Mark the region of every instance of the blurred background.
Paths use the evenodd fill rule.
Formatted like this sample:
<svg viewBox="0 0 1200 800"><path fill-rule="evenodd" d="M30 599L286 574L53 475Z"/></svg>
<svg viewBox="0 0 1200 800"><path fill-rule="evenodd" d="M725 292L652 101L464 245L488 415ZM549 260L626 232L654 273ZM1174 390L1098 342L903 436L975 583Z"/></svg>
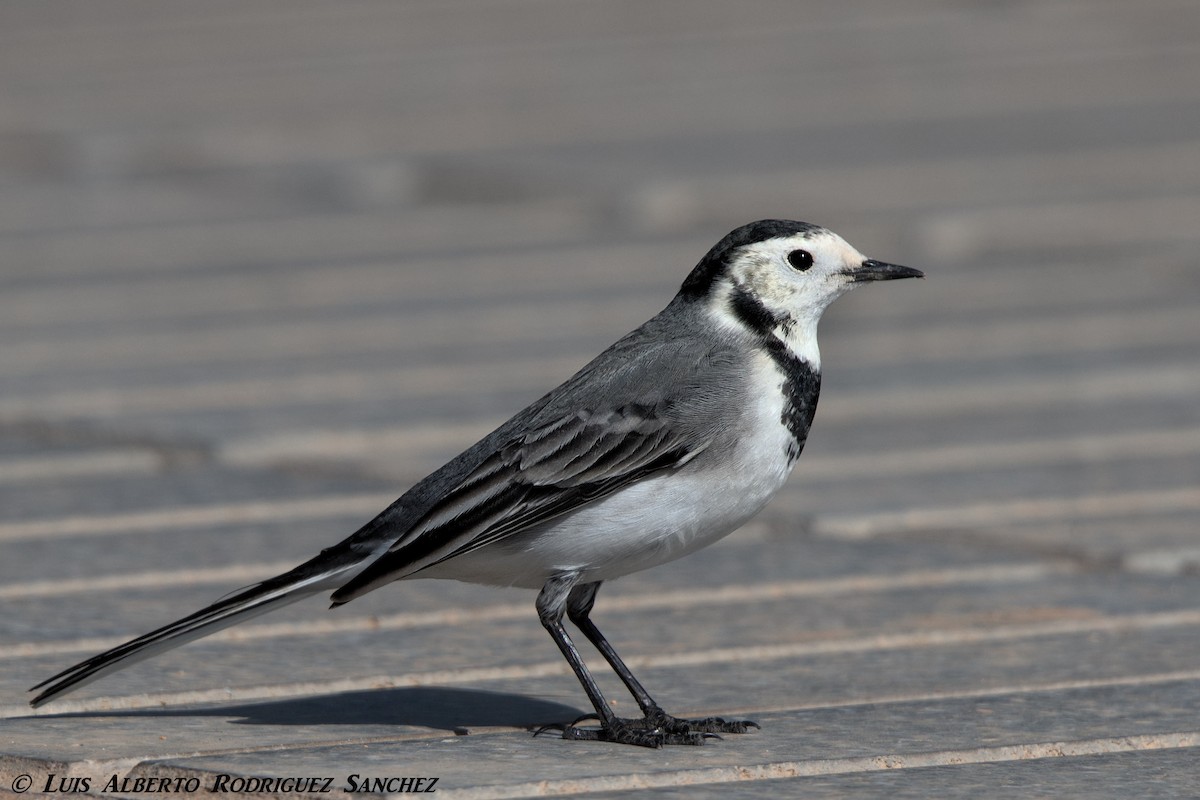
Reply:
<svg viewBox="0 0 1200 800"><path fill-rule="evenodd" d="M19 707L26 686L109 642L146 630L340 539L400 492L665 305L692 264L732 226L770 216L828 225L869 256L925 269L929 280L871 287L838 301L821 328L826 383L813 434L791 484L767 513L709 561L684 562L622 582L613 597L707 578L737 586L947 568L959 592L871 596L852 607L792 600L784 628L738 625L743 606L706 609L702 627L632 620L615 639L628 648L686 652L723 635L772 642L867 631L1182 611L1195 607L1200 546L1200 8L1193 0L1004 2L483 2L79 2L0 3L0 547L5 709ZM81 698L233 686L266 698L287 682L553 658L525 594L422 583L372 595L336 620L495 601L529 604L529 619L482 651L468 619L415 654L337 625L251 647L218 639L98 684ZM1073 659L1078 631L972 672L939 651L922 670L929 687L1011 685L1030 675L1106 674L1106 656ZM1132 642L1114 674L1156 674L1196 662L1195 621L1168 627L1176 642ZM829 699L922 690L906 670L881 669L879 679L826 686ZM715 685L675 687L683 703L782 708L770 686L754 701L723 694ZM1044 570L979 581L955 570L1030 563ZM560 694L525 680L512 691L580 703L567 677ZM814 662L807 676L867 673L882 657L851 670ZM318 601L281 619L323 619ZM313 657L354 647L371 656Z"/></svg>

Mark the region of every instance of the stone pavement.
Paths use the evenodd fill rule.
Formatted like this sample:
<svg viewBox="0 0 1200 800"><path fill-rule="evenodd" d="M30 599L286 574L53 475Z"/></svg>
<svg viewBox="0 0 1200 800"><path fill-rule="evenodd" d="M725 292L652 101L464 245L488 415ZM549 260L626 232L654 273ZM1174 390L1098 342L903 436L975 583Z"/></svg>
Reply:
<svg viewBox="0 0 1200 800"><path fill-rule="evenodd" d="M87 788L138 795L137 778L171 778L286 795L247 778L330 777L337 797L350 777L436 777L439 798L556 796L743 797L1176 797L1200 795L1200 15L1195 1L994 3L584 2L61 2L0 5L0 660L0 797L24 774L39 788ZM596 618L665 706L676 713L752 716L763 730L697 748L650 751L531 737L528 726L582 714L587 702L535 617L530 593L428 581L396 584L332 613L316 598L141 664L31 713L25 689L59 669L300 561L350 532L408 486L660 308L698 257L732 226L769 215L826 223L872 256L926 269L929 280L866 288L838 302L823 324L825 388L811 441L789 486L757 521L705 552L605 587ZM633 704L603 675L622 713Z"/></svg>

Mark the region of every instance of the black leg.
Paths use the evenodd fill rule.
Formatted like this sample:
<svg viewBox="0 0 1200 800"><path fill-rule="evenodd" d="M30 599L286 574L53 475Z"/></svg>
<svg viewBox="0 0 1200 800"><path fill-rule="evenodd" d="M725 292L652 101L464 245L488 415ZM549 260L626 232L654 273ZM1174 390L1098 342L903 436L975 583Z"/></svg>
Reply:
<svg viewBox="0 0 1200 800"><path fill-rule="evenodd" d="M562 620L567 604L567 599L578 580L578 574L568 574L550 579L538 595L537 606L540 620L557 645L576 675L595 710L601 728L578 728L575 724L592 715L570 724L545 726L540 732L554 728L561 728L564 739L605 741L651 747L660 747L666 744L703 744L704 734L681 731L667 731L658 726L651 728L618 718L612 711L562 624Z"/></svg>
<svg viewBox="0 0 1200 800"><path fill-rule="evenodd" d="M664 712L633 674L589 617L601 582L574 585L568 596L566 609L568 617L584 634L603 656L631 693L646 718L641 724L648 728L675 733L697 732L702 733L746 733L751 728L758 728L758 724L748 720L726 720L714 717L699 719L678 719Z"/></svg>

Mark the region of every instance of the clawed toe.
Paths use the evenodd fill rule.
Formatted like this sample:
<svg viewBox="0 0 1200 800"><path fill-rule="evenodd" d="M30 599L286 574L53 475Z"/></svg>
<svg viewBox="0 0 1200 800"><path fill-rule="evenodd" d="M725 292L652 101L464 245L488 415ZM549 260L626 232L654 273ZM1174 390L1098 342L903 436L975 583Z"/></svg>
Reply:
<svg viewBox="0 0 1200 800"><path fill-rule="evenodd" d="M727 720L717 717L711 717L699 719L691 719L677 718L659 710L655 714L653 710L646 720L651 726L672 732L680 733L684 732L714 734L746 734L752 729L761 729L757 723L749 720Z"/></svg>
<svg viewBox="0 0 1200 800"><path fill-rule="evenodd" d="M534 737L550 731L557 731L561 733L563 738L581 738L567 735L568 730L583 730L575 728L582 722L591 720L594 721L600 721L600 716L594 713L589 713L581 716L569 723L550 723L543 725L533 732Z"/></svg>
<svg viewBox="0 0 1200 800"><path fill-rule="evenodd" d="M550 731L556 731L563 732L568 726L564 723L549 723L539 727L533 731L533 736L536 737L541 735Z"/></svg>
<svg viewBox="0 0 1200 800"><path fill-rule="evenodd" d="M748 733L752 729L756 730L761 728L756 722L749 720L726 720L715 717L700 719L673 719L675 724L688 731L709 733L742 734Z"/></svg>

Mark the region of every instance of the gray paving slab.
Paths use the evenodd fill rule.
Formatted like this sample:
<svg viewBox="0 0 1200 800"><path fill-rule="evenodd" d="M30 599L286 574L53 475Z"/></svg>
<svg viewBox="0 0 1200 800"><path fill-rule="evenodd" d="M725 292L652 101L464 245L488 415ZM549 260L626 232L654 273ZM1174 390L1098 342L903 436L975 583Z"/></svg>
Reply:
<svg viewBox="0 0 1200 800"><path fill-rule="evenodd" d="M669 798L716 793L734 800L752 800L766 793L807 798L926 798L936 796L984 796L997 798L1138 797L1172 800L1193 795L1199 778L1195 747L1148 752L1134 752L1065 758L1050 757L997 764L977 764L901 769L877 769L849 775L788 778L720 784L675 786L661 789L640 788L588 794L592 800L613 800L630 797Z"/></svg>
<svg viewBox="0 0 1200 800"><path fill-rule="evenodd" d="M1083 691L1066 694L1070 710L1046 708L1034 698L1004 696L923 704L918 709L906 704L855 707L763 716L764 731L716 742L707 747L636 751L583 745L515 732L373 742L184 758L170 757L142 765L135 774L198 775L210 780L214 774L251 775L346 774L387 775L399 770L442 777L442 792L489 787L477 796L528 796L559 788L559 793L575 793L592 788L603 789L607 780L631 788L647 785L682 785L716 777L728 783L758 767L782 766L801 771L833 768L849 773L863 772L863 759L882 753L898 761L943 758L942 764L969 753L986 759L988 749L999 758L1010 746L1034 743L1088 742L1094 744L1172 731L1194 736L1190 716L1175 704L1188 690L1188 685L1129 691ZM529 762L549 750L561 752L571 747L571 769L553 766L531 775ZM838 765L822 764L837 752ZM1136 720L1126 713L1135 707L1138 711ZM1012 753L1005 761L1018 761Z"/></svg>
<svg viewBox="0 0 1200 800"><path fill-rule="evenodd" d="M1200 455L1195 349L1200 176L1195 3L1165 0L1125 7L1070 0L1019 7L874 0L855 9L683 2L410 6L373 0L256 5L116 2L100 7L61 1L6 7L0 27L0 573L0 794L17 774L264 775L441 769L450 797L653 794L673 796L1188 796L1193 774ZM342 538L385 502L664 304L686 270L722 232L753 217L807 217L837 229L873 256L926 268L928 281L845 297L823 322L824 394L816 426L794 480L758 523L695 557L605 587L596 616L666 704L683 711L757 714L768 730L693 751L637 752L530 738L522 725L585 710L581 694L533 618L528 593L437 583L400 584L331 615L315 600L129 670L70 697L57 715L26 717L24 688L106 640L139 632Z"/></svg>

